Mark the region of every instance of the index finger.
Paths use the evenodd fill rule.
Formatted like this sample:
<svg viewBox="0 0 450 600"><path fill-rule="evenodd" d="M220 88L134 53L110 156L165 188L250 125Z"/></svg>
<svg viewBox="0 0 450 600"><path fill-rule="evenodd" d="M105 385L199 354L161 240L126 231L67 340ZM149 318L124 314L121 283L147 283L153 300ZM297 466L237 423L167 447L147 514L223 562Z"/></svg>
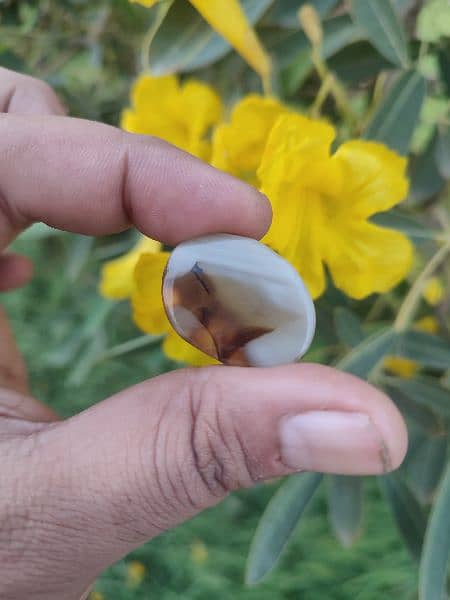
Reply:
<svg viewBox="0 0 450 600"><path fill-rule="evenodd" d="M146 235L170 244L207 233L225 232L255 237L262 236L270 224L271 212L267 199L252 187L212 167L157 138L129 134L112 127L87 121L55 116L46 117L9 115L0 115L0 248L5 245L23 228L35 221L42 221L56 228L91 235L115 233L134 225Z"/></svg>

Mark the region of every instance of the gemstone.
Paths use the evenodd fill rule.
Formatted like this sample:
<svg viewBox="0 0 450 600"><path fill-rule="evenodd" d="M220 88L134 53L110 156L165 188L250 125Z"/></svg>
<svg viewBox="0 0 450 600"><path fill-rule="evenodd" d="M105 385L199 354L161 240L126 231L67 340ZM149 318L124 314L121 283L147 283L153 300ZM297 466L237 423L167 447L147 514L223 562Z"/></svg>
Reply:
<svg viewBox="0 0 450 600"><path fill-rule="evenodd" d="M299 275L289 263L262 243L252 239L228 234L222 234L203 237L184 242L177 246L171 254L164 274L162 290L164 306L171 324L181 337L207 354L227 365L244 366L272 366L294 362L306 352L313 338L315 327L315 312L313 303Z"/></svg>

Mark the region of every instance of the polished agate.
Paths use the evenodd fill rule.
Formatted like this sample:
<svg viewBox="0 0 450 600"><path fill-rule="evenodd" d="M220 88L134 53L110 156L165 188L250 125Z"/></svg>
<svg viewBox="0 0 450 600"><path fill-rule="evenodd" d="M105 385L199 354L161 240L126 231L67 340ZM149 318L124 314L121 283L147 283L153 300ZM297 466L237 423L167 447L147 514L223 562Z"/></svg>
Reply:
<svg viewBox="0 0 450 600"><path fill-rule="evenodd" d="M180 244L172 252L164 274L162 290L164 306L171 323L180 336L197 348L225 364L239 366L272 366L294 362L306 352L312 340L315 328L315 312L313 303L299 275L291 265L272 250L255 240L232 235L220 234L195 239Z"/></svg>

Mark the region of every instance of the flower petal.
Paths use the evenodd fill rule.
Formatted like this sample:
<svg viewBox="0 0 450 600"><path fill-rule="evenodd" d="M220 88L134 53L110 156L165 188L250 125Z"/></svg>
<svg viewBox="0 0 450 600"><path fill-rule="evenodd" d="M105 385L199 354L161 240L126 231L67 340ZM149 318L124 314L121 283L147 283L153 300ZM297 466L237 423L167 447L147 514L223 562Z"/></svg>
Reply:
<svg viewBox="0 0 450 600"><path fill-rule="evenodd" d="M270 58L261 45L254 30L248 21L244 12L238 0L190 0L191 4L198 10L203 17L211 26L216 31L228 41L242 56L255 71L264 79L268 79L271 69L271 65Z"/></svg>
<svg viewBox="0 0 450 600"><path fill-rule="evenodd" d="M439 322L435 316L429 315L430 316L425 316L418 320L414 324L414 328L420 331L426 332L431 334L435 334L439 332L440 326Z"/></svg>
<svg viewBox="0 0 450 600"><path fill-rule="evenodd" d="M137 79L132 90L132 107L123 111L121 124L122 128L129 132L155 136L159 137L174 145L203 159L209 159L210 153L210 142L205 138L211 126L220 119L222 108L220 99L211 86L199 81L191 80L180 86L175 75L156 77L146 74Z"/></svg>
<svg viewBox="0 0 450 600"><path fill-rule="evenodd" d="M220 98L213 88L201 82L193 80L189 80L182 86L180 98L178 105L179 115L180 121L185 121L188 132L188 139L185 149L195 155L205 160L210 159L210 143L206 143L204 139L210 127L216 124L221 117L222 111L222 104Z"/></svg>
<svg viewBox="0 0 450 600"><path fill-rule="evenodd" d="M299 189L308 188L318 191L324 186L332 187L336 184L335 177L338 171L330 164L329 153L330 146L335 136L335 131L333 127L324 121L312 120L297 114L288 114L279 117L271 130L263 156L258 175L264 187L268 190L275 190L289 183L295 183ZM327 182L331 176L331 183Z"/></svg>
<svg viewBox="0 0 450 600"><path fill-rule="evenodd" d="M215 167L230 173L254 185L257 183L256 173L261 161L265 146L270 132L275 122L280 115L289 111L287 107L273 98L259 96L251 93L235 105L232 113L230 122L219 125L215 130L213 138L213 151L211 163Z"/></svg>
<svg viewBox="0 0 450 600"><path fill-rule="evenodd" d="M142 237L132 250L119 258L106 262L103 266L101 272L101 280L99 286L100 292L104 297L116 300L122 300L131 296L134 286L134 270L139 258L142 253L158 253L161 247L161 243L155 240L146 237Z"/></svg>
<svg viewBox="0 0 450 600"><path fill-rule="evenodd" d="M137 326L145 332L154 335L162 334L168 332L171 328L165 312L162 300L161 290L163 273L169 257L169 252L161 252L154 254L141 254L134 271L134 277L135 285L132 296L133 318Z"/></svg>
<svg viewBox="0 0 450 600"><path fill-rule="evenodd" d="M436 306L443 300L444 296L444 288L441 282L438 277L431 277L427 282L423 291L423 296L427 303L432 306Z"/></svg>
<svg viewBox="0 0 450 600"><path fill-rule="evenodd" d="M299 191L296 186L288 185L281 190L282 198L278 202L279 209L274 214L272 226L262 241L279 253L294 266L301 276L309 292L314 299L320 296L324 292L326 283L321 247L327 232L324 232L319 198L317 194L301 189L301 195L299 199Z"/></svg>
<svg viewBox="0 0 450 600"><path fill-rule="evenodd" d="M407 160L380 143L358 140L354 140L342 144L334 155L332 160L339 163L343 173L343 188L340 195L340 201L343 210L351 211L355 217L366 218L378 212L385 211L404 200L408 192L408 181L406 175Z"/></svg>
<svg viewBox="0 0 450 600"><path fill-rule="evenodd" d="M323 249L324 257L336 285L349 296L357 299L361 299L373 293L385 293L400 282L408 273L412 264L413 248L408 238L398 231L383 228L364 221L358 222L354 221L346 222L341 218L333 227L328 227L328 240Z"/></svg>
<svg viewBox="0 0 450 600"><path fill-rule="evenodd" d="M334 128L322 121L316 121L294 114L279 116L270 134L258 173L261 181L261 188L271 201L273 212L272 226L262 241L278 252L294 265L303 278L312 296L316 298L324 291L325 283L322 254L322 244L327 242L320 197L321 189L336 189L340 186L339 172L331 162L329 156L329 149L335 134Z"/></svg>
<svg viewBox="0 0 450 600"><path fill-rule="evenodd" d="M131 93L132 107L123 112L121 125L123 129L130 132L161 137L172 143L183 139L182 132L179 131L179 124L173 112L177 107L177 99L180 93L178 81L175 75L155 77L144 73L135 81Z"/></svg>
<svg viewBox="0 0 450 600"><path fill-rule="evenodd" d="M151 7L155 4L161 0L130 0L130 2L140 4L143 6L147 7Z"/></svg>
<svg viewBox="0 0 450 600"><path fill-rule="evenodd" d="M163 351L169 358L175 361L185 363L194 366L200 367L215 364L219 364L218 361L207 355L184 340L171 328L163 343Z"/></svg>
<svg viewBox="0 0 450 600"><path fill-rule="evenodd" d="M383 362L383 367L387 370L394 374L404 378L411 378L415 376L421 366L416 362L412 360L401 357L393 356L386 356Z"/></svg>

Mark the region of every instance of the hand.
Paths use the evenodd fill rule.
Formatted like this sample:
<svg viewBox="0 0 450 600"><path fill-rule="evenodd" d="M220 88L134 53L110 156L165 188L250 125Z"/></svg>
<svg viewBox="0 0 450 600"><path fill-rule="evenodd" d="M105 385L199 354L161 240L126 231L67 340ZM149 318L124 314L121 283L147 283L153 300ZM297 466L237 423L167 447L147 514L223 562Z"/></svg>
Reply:
<svg viewBox="0 0 450 600"><path fill-rule="evenodd" d="M63 422L49 408L29 395L24 365L15 345L4 314L0 315L0 595L3 600L79 600L101 571L140 544L221 500L229 491L301 470L374 475L397 467L405 456L408 435L397 409L384 394L359 379L327 367L305 364L266 369L219 367L180 370L134 386ZM130 135L108 126L65 117L61 103L43 83L0 69L0 110L7 114L0 114L0 252L23 230L35 220L69 231L99 236L120 231L134 225L145 234L171 244L203 233L224 232L260 237L270 224L270 209L266 199L251 187L156 139ZM0 256L0 291L20 286L31 276L31 266L25 258L5 253Z"/></svg>

